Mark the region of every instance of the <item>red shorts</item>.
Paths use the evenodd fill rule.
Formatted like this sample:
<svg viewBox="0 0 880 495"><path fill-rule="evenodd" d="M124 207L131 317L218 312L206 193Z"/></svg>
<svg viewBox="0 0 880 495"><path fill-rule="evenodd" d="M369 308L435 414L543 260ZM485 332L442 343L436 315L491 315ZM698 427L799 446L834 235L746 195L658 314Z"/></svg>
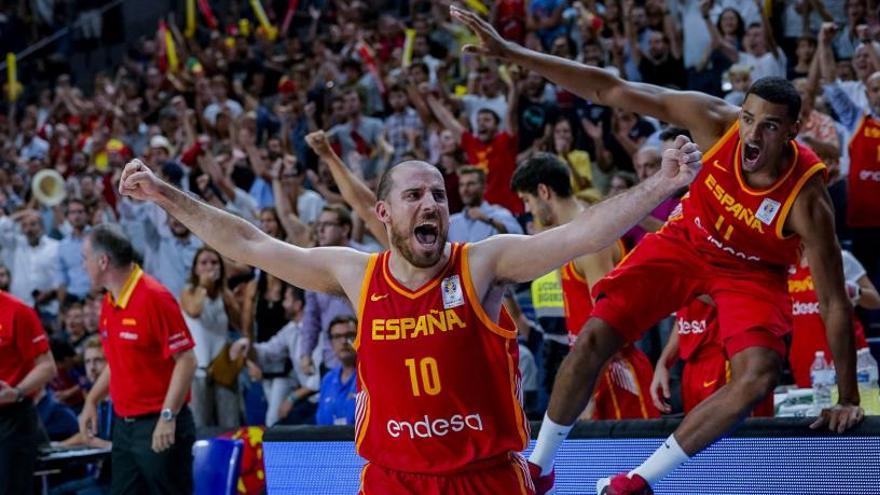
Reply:
<svg viewBox="0 0 880 495"><path fill-rule="evenodd" d="M681 394L685 413L688 413L701 402L706 399L727 383L730 378L730 365L722 349L717 346L706 346L696 355L686 361L682 372L681 385ZM774 411L773 392L752 410L752 417L774 417Z"/></svg>
<svg viewBox="0 0 880 495"><path fill-rule="evenodd" d="M687 304L699 294L710 294L718 307L719 337L729 357L749 347L764 347L772 349L784 357L785 347L782 337L791 331L791 303L787 289L787 271L747 266L743 261L743 268L721 267L709 263L706 256L696 250L683 229L668 224L659 233L647 235L616 268L594 286L593 293L596 303L591 316L602 319L630 342L637 341L645 330Z"/></svg>
<svg viewBox="0 0 880 495"><path fill-rule="evenodd" d="M650 395L650 385L653 374L653 367L645 354L633 345L626 345L619 354L610 360L600 378L593 396L594 400L593 420L600 420L642 419L659 418L660 414L653 404Z"/></svg>
<svg viewBox="0 0 880 495"><path fill-rule="evenodd" d="M525 459L514 452L501 458L482 461L479 466L471 466L451 474L428 474L410 473L389 469L370 463L364 466L361 475L361 488L358 495L396 495L401 494L424 495L461 495L486 494L534 495L534 489Z"/></svg>

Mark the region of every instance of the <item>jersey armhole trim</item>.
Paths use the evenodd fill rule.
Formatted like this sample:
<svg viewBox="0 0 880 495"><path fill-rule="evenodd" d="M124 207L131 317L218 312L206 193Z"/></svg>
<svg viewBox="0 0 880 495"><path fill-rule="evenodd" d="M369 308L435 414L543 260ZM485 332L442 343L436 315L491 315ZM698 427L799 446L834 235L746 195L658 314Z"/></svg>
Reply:
<svg viewBox="0 0 880 495"><path fill-rule="evenodd" d="M462 268L463 284L472 308L479 320L492 332L506 339L517 339L517 333L516 329L505 329L491 319L483 308L481 299L477 297L476 291L472 281L469 263L469 252L470 244L464 244L461 249L461 264ZM501 311L506 311L502 304Z"/></svg>
<svg viewBox="0 0 880 495"><path fill-rule="evenodd" d="M361 337L364 330L364 312L367 295L369 290L378 258L384 255L382 252L378 254L372 254L369 258L364 274L361 286L361 291L358 306L356 310L358 315L357 334L352 347L357 351L360 345Z"/></svg>
<svg viewBox="0 0 880 495"><path fill-rule="evenodd" d="M789 195L786 199L782 207L775 229L777 238L782 239L787 239L792 237L791 235L787 236L783 234L784 225L794 201L797 197L805 184L810 179L816 174L827 169L826 165L821 161L814 164L798 179Z"/></svg>
<svg viewBox="0 0 880 495"><path fill-rule="evenodd" d="M710 158L713 158L720 148L724 146L728 141L731 135L739 129L739 123L738 118L710 148L707 152L703 154L703 162L706 163L708 162Z"/></svg>

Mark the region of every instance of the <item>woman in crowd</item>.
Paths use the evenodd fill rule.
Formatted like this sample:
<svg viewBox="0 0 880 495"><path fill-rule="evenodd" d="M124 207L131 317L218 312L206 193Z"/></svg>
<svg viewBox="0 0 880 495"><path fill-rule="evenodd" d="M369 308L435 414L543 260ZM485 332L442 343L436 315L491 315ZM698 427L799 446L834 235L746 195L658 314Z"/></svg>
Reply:
<svg viewBox="0 0 880 495"><path fill-rule="evenodd" d="M230 325L241 321L241 309L228 287L223 259L216 251L208 247L202 247L196 253L191 267L189 279L181 294L180 301L186 323L195 341L195 351L198 367L193 380L190 404L197 427L216 426L229 429L240 425L239 412L240 408L237 390L213 382L207 371L214 359L223 352L228 341Z"/></svg>

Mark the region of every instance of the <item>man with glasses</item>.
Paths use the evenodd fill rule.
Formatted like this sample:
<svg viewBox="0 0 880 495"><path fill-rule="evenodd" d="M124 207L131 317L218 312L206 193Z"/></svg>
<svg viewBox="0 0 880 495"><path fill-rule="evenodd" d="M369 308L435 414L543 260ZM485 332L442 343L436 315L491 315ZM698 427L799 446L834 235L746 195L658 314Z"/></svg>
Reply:
<svg viewBox="0 0 880 495"><path fill-rule="evenodd" d="M357 319L353 316L343 315L335 318L331 321L328 331L329 338L335 357L340 364L327 373L321 381L319 403L316 415L316 424L321 425L353 425L355 421L356 371L356 352L352 345L357 336Z"/></svg>
<svg viewBox="0 0 880 495"><path fill-rule="evenodd" d="M302 342L297 360L303 373L312 375L316 370L312 358L313 351L319 345L323 345L323 361L324 371L335 368L340 364L331 346L320 337L321 329L326 329L339 316L353 316L355 312L347 298L320 292L305 291L305 312L302 322ZM324 207L315 225L318 243L322 247L350 247L359 251L368 251L365 247L351 240L352 218L350 211L342 205L329 205Z"/></svg>

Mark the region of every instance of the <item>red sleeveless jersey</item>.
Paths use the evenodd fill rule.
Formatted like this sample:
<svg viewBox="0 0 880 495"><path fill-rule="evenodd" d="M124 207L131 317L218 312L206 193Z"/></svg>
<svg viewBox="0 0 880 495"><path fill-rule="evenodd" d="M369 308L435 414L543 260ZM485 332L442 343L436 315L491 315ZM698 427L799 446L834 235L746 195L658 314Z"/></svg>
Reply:
<svg viewBox="0 0 880 495"><path fill-rule="evenodd" d="M561 285L564 303L566 327L568 331L570 345L572 345L575 339L589 318L593 308L593 303L590 294L590 288L586 278L579 274L573 260L561 267Z"/></svg>
<svg viewBox="0 0 880 495"><path fill-rule="evenodd" d="M670 225L684 227L698 250L708 258L712 264L732 268L753 267L770 267L782 269L799 259L800 238L794 235L786 236L783 231L785 221L795 199L804 185L814 174L826 172L826 167L810 149L794 141L790 142L794 161L769 188L759 190L753 189L745 182L741 166L741 142L739 136L739 125L737 121L704 156L702 169L682 202L681 213L674 212L670 219Z"/></svg>
<svg viewBox="0 0 880 495"><path fill-rule="evenodd" d="M447 265L434 279L415 291L409 290L393 278L388 265L390 252L372 255L364 277L359 310L359 329L355 344L358 354L358 390L356 412L356 444L358 453L372 463L391 469L415 473L444 473L457 470L475 462L526 448L529 436L528 423L522 409L517 334L513 321L502 307L499 323L495 323L482 307L472 283L468 261L468 245L453 244Z"/></svg>
<svg viewBox="0 0 880 495"><path fill-rule="evenodd" d="M716 307L699 299L693 299L691 303L679 310L676 315L678 325L679 345L679 358L685 361L698 356L707 350L714 350L723 353L723 347L718 339L718 324Z"/></svg>
<svg viewBox="0 0 880 495"><path fill-rule="evenodd" d="M850 167L848 179L847 202L847 224L851 227L880 227L880 217L877 213L880 209L880 121L869 116L864 116L861 120L849 143Z"/></svg>
<svg viewBox="0 0 880 495"><path fill-rule="evenodd" d="M819 302L809 267L799 263L789 268L788 287L792 302L793 328L791 346L789 356L793 376L799 387L811 387L810 368L815 357L815 352L821 350L825 351L825 356L830 358L831 353L827 340L824 323L820 313ZM868 346L861 322L853 315L852 319L856 342L856 348L860 349Z"/></svg>

